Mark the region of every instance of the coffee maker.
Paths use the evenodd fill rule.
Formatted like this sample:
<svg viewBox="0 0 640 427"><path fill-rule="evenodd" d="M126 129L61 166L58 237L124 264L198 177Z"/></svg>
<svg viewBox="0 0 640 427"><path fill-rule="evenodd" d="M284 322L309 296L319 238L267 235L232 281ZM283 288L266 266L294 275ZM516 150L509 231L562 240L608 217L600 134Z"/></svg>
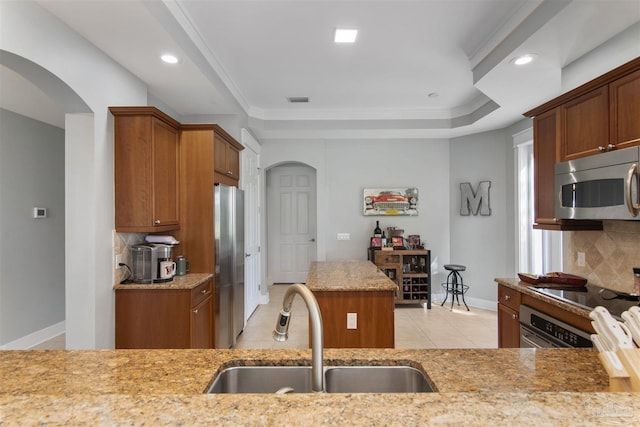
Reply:
<svg viewBox="0 0 640 427"><path fill-rule="evenodd" d="M172 245L149 243L135 244L131 248L133 276L133 282L144 284L159 283L172 281L175 274L176 266L172 259Z"/></svg>

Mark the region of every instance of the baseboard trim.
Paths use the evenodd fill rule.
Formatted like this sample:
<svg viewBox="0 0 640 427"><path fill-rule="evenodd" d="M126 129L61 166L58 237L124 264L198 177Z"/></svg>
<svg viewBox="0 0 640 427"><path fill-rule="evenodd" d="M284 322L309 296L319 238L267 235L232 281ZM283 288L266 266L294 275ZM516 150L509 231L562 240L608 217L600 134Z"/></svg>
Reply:
<svg viewBox="0 0 640 427"><path fill-rule="evenodd" d="M0 350L23 350L31 348L41 343L51 339L66 332L65 321L63 321L45 328L0 346Z"/></svg>

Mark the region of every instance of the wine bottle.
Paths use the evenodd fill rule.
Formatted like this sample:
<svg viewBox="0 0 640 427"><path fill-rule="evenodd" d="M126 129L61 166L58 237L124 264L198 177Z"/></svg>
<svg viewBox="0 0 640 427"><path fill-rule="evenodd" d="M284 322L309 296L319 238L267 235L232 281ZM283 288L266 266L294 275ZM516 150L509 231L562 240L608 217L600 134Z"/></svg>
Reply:
<svg viewBox="0 0 640 427"><path fill-rule="evenodd" d="M374 237L381 237L382 235L382 231L379 226L379 221L376 221L376 226L374 230Z"/></svg>
<svg viewBox="0 0 640 427"><path fill-rule="evenodd" d="M386 247L387 245L387 240L384 230L382 233L382 247Z"/></svg>

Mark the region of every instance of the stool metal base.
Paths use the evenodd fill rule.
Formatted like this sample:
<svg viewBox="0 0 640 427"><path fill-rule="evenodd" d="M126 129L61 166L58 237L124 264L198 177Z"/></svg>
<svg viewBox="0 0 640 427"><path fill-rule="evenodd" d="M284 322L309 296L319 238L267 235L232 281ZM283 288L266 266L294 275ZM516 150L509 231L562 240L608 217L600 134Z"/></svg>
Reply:
<svg viewBox="0 0 640 427"><path fill-rule="evenodd" d="M469 285L464 285L462 277L459 273L459 271L464 271L465 267L456 265L446 265L445 268L450 271L446 283L442 283L441 285L445 291L445 298L441 305L443 307L448 298L449 294L451 294L451 310L453 310L454 301L454 297L460 307L459 295L462 295L462 300L468 312L470 310L466 302L464 296L469 289Z"/></svg>

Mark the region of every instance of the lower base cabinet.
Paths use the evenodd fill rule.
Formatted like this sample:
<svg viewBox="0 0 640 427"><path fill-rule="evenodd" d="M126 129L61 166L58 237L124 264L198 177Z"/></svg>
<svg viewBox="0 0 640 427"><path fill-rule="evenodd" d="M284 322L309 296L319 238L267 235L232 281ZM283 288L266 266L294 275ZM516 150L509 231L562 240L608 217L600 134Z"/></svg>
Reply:
<svg viewBox="0 0 640 427"><path fill-rule="evenodd" d="M498 331L498 348L520 348L520 325L519 312L521 300L521 293L502 285L498 285Z"/></svg>
<svg viewBox="0 0 640 427"><path fill-rule="evenodd" d="M143 348L147 349L188 348L213 348L213 330L212 325L213 313L212 280L209 279L192 289L116 289L116 349L123 349Z"/></svg>

